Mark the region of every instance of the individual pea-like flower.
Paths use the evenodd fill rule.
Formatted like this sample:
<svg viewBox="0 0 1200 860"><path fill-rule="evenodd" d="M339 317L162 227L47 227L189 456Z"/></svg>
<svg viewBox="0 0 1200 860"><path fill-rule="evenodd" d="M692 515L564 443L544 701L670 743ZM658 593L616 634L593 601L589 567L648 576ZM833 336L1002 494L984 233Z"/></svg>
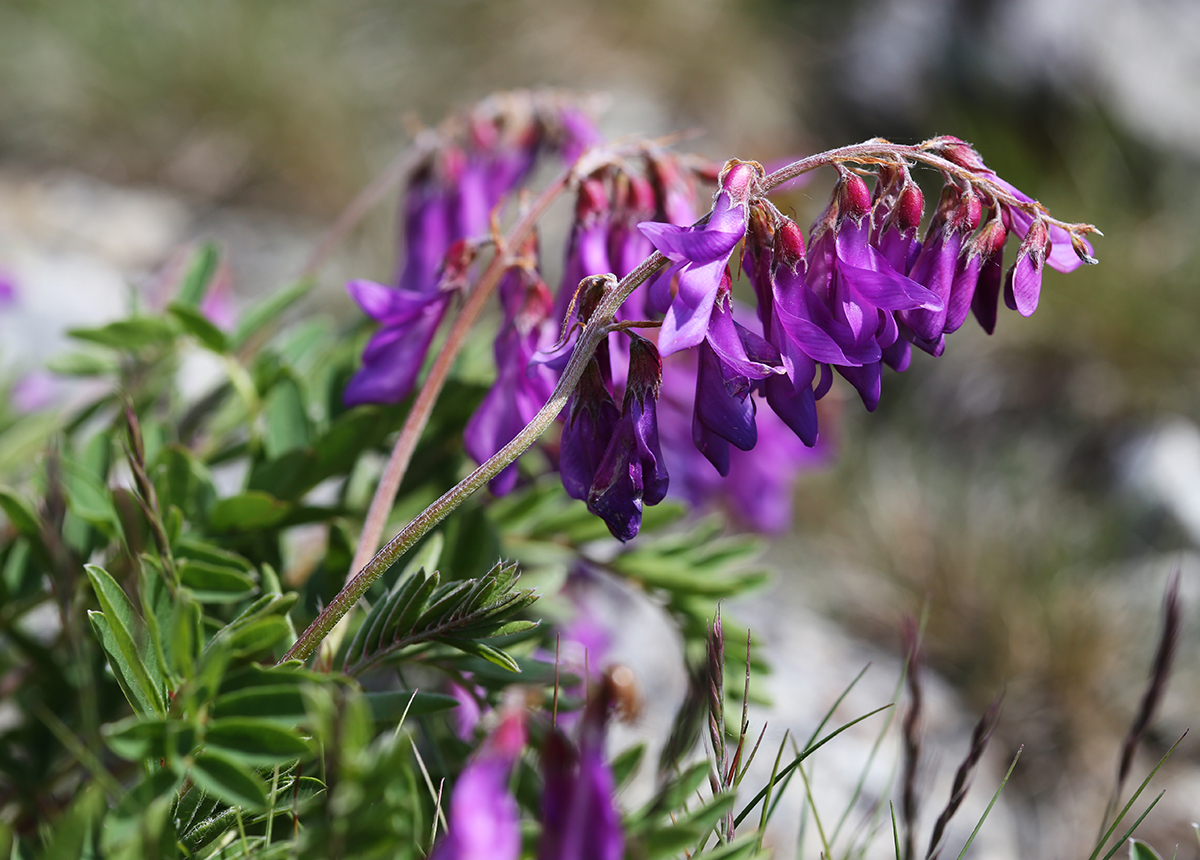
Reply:
<svg viewBox="0 0 1200 860"><path fill-rule="evenodd" d="M447 832L431 853L431 860L516 860L520 856L521 844L519 809L508 789L509 777L516 760L525 744L524 714L518 711L508 714L459 776L450 798Z"/></svg>
<svg viewBox="0 0 1200 860"><path fill-rule="evenodd" d="M531 361L538 351L553 344L559 333L550 313L554 300L530 261L508 269L498 288L506 319L493 345L498 378L467 424L463 436L465 450L478 462L483 463L514 438L529 423L550 397L557 379L557 373L544 364ZM519 476L514 462L488 484L495 495L505 495L513 489Z"/></svg>
<svg viewBox="0 0 1200 860"><path fill-rule="evenodd" d="M621 416L603 377L600 362L593 356L584 372L567 406L560 444L559 468L563 486L569 496L579 500L586 501L601 462Z"/></svg>
<svg viewBox="0 0 1200 860"><path fill-rule="evenodd" d="M560 730L553 729L547 737L541 755L544 779L543 810L543 828L537 860L620 860L624 852L624 835L615 799L615 779L604 753L606 725L615 698L611 674L606 674L599 687L590 698L580 723L578 745L573 744Z"/></svg>
<svg viewBox="0 0 1200 860"><path fill-rule="evenodd" d="M637 335L631 335L628 377L621 414L596 470L587 498L588 509L605 520L611 533L622 541L630 540L639 531L644 505L656 505L665 497L669 483L658 437L656 403L661 382L661 359L653 344Z"/></svg>
<svg viewBox="0 0 1200 860"><path fill-rule="evenodd" d="M1014 262L1006 276L1004 290L1006 303L1009 308L1017 311L1023 316L1030 316L1036 309L1039 298L1043 266L1049 262L1050 246L1049 230L1045 221L1038 219L1031 223L1019 248Z"/></svg>
<svg viewBox="0 0 1200 860"><path fill-rule="evenodd" d="M953 184L944 186L941 200L928 230L922 247L908 274L910 278L924 285L940 299L940 307L905 310L899 316L913 334L912 343L938 356L944 347L943 332L959 328L970 304L966 281L960 277L964 245L979 225L982 214L982 204L977 194L969 188L965 189ZM959 304L953 320L946 322L951 311L953 286L959 285ZM975 285L969 284L971 292Z"/></svg>
<svg viewBox="0 0 1200 860"><path fill-rule="evenodd" d="M707 221L702 225L687 227L646 221L638 227L672 263L650 286L649 299L652 308L665 314L658 340L660 352L664 356L699 344L705 337L729 259L734 249L746 233L750 204L764 171L758 163L730 160L721 172L712 210Z"/></svg>

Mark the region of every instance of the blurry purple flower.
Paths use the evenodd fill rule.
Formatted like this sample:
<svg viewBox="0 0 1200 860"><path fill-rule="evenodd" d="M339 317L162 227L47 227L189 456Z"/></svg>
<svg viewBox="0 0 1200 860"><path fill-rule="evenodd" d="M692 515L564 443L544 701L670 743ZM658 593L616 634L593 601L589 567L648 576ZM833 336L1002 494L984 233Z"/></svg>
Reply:
<svg viewBox="0 0 1200 860"><path fill-rule="evenodd" d="M659 348L663 356L697 345L704 339L727 265L733 250L746 233L750 202L758 181L764 175L758 163L730 160L722 171L711 215L705 224L691 228L653 222L641 223L638 228L673 263L652 282L649 294L650 303L655 310L666 314L658 340ZM677 285L672 296L672 284Z"/></svg>
<svg viewBox="0 0 1200 860"><path fill-rule="evenodd" d="M640 528L643 506L658 504L665 497L669 482L659 443L655 405L661 382L661 360L653 344L637 335L630 335L631 340L628 378L621 415L596 471L587 499L588 509L605 520L611 533L624 542L635 536Z"/></svg>
<svg viewBox="0 0 1200 860"><path fill-rule="evenodd" d="M10 402L16 412L26 414L40 411L54 404L63 392L65 387L64 382L61 378L43 370L33 370L17 379L10 390Z"/></svg>
<svg viewBox="0 0 1200 860"><path fill-rule="evenodd" d="M543 807L543 830L537 860L620 860L624 852L624 838L619 813L615 803L615 780L604 755L604 739L609 710L613 703L611 688L607 677L591 698L580 724L580 737L577 749L558 729L550 731L542 751L544 782Z"/></svg>
<svg viewBox="0 0 1200 860"><path fill-rule="evenodd" d="M199 306L200 312L214 325L226 331L232 330L236 324L238 316L233 288L232 274L226 261L223 259L215 277Z"/></svg>
<svg viewBox="0 0 1200 860"><path fill-rule="evenodd" d="M691 172L682 167L674 154L660 150L650 150L646 156L648 173L657 197L657 213L653 220L683 227L692 224L696 219L695 203L696 191L695 182Z"/></svg>
<svg viewBox="0 0 1200 860"><path fill-rule="evenodd" d="M16 303L18 296L18 291L15 279L7 272L0 270L0 310Z"/></svg>
<svg viewBox="0 0 1200 860"><path fill-rule="evenodd" d="M562 138L559 148L563 161L572 165L587 148L603 143L604 137L590 117L582 110L573 105L565 105L558 114L558 120L561 126Z"/></svg>
<svg viewBox="0 0 1200 860"><path fill-rule="evenodd" d="M347 406L369 403L397 403L409 395L439 324L450 302L450 293L437 291L425 293L390 288L370 281L358 280L347 283L347 290L369 316L382 323L382 327L369 341L362 356L363 366L352 378L344 391L343 399Z"/></svg>
<svg viewBox="0 0 1200 860"><path fill-rule="evenodd" d="M431 860L518 860L521 846L519 811L515 800L508 792L509 774L525 743L524 716L522 712L514 712L505 717L494 733L487 740L475 759L466 766L456 782L449 804L448 831L431 854Z"/></svg>
<svg viewBox="0 0 1200 860"><path fill-rule="evenodd" d="M604 183L599 178L591 177L582 181L577 195L574 220L568 241L562 279L553 314L560 321L564 318L582 280L589 276L606 274L612 271L608 253L609 244L610 202Z"/></svg>
<svg viewBox="0 0 1200 860"><path fill-rule="evenodd" d="M694 418L692 392L696 389L697 359L691 352L664 361L664 379L659 411L661 439L668 470L672 475L671 494L699 507L720 507L743 525L760 532L774 533L787 529L792 524L792 487L799 472L826 463L831 456L830 434L824 434L814 448L808 447L786 423L769 409L755 415L757 443L751 451L735 449L718 437L729 460L724 476L693 442ZM772 376L767 382L768 387L777 380L786 383L786 377ZM814 401L812 422L815 428L816 418Z"/></svg>
<svg viewBox="0 0 1200 860"><path fill-rule="evenodd" d="M482 689L468 682L468 687L454 682L449 683L449 693L458 703L458 707L453 711L452 716L455 734L463 741L468 742L473 740L475 729L481 719L483 712L480 703Z"/></svg>
<svg viewBox="0 0 1200 860"><path fill-rule="evenodd" d="M549 291L534 269L526 266L513 266L505 275L498 288L505 315L503 326L494 344L498 378L466 426L463 437L465 450L479 463L486 461L516 436L547 402L557 380L557 374L545 364L530 362L537 350L553 345L559 331L550 316L552 299ZM504 495L512 490L519 475L514 462L489 483L495 495Z"/></svg>

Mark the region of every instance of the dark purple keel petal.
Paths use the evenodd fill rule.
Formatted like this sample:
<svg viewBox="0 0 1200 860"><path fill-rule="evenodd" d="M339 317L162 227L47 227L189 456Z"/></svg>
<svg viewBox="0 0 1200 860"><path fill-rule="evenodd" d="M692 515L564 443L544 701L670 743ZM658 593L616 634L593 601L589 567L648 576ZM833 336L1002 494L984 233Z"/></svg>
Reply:
<svg viewBox="0 0 1200 860"><path fill-rule="evenodd" d="M781 377L773 377L765 381L766 398L769 406L808 447L814 446L818 438L818 420L815 397L811 385L803 385L796 389L789 379Z"/></svg>
<svg viewBox="0 0 1200 860"><path fill-rule="evenodd" d="M1001 257L997 255L988 259L982 266L976 290L972 300L972 312L983 329L990 335L994 332L997 319L999 297L1004 277Z"/></svg>
<svg viewBox="0 0 1200 860"><path fill-rule="evenodd" d="M860 395L864 405L869 412L873 412L877 407L881 392L881 361L859 367L836 367L837 371L853 385Z"/></svg>
<svg viewBox="0 0 1200 860"><path fill-rule="evenodd" d="M981 269L981 256L969 254L965 257L960 257L954 280L952 281L943 329L943 333L951 333L959 329L970 312Z"/></svg>
<svg viewBox="0 0 1200 860"><path fill-rule="evenodd" d="M713 466L722 477L728 476L730 471L730 460L731 446L729 442L707 428L694 413L692 423L692 439L695 447Z"/></svg>
<svg viewBox="0 0 1200 860"><path fill-rule="evenodd" d="M728 373L707 341L699 349L699 363L694 411L699 421L711 431L742 450L751 450L758 439L754 420L755 406L749 392L748 379Z"/></svg>
<svg viewBox="0 0 1200 860"><path fill-rule="evenodd" d="M560 476L566 492L573 498L586 501L600 463L615 433L620 417L620 412L603 384L598 365L593 361L589 365L568 407L560 444Z"/></svg>
<svg viewBox="0 0 1200 860"><path fill-rule="evenodd" d="M911 361L911 343L900 337L895 343L883 350L882 361L896 372L903 372L908 369Z"/></svg>
<svg viewBox="0 0 1200 860"><path fill-rule="evenodd" d="M640 460L635 455L632 424L622 419L596 471L595 479L587 497L587 506L590 511L603 519L614 537L624 542L633 538L640 528L643 506L643 490Z"/></svg>

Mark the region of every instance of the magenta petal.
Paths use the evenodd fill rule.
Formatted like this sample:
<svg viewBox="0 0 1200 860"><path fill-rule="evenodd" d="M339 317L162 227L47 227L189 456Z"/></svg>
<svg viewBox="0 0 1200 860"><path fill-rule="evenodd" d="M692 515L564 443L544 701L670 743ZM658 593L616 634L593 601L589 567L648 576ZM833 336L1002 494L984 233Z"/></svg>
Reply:
<svg viewBox="0 0 1200 860"><path fill-rule="evenodd" d="M877 271L841 264L838 269L847 283L861 296L877 308L888 310L899 310L922 308L938 311L944 307L944 302L940 297L913 280L892 270Z"/></svg>
<svg viewBox="0 0 1200 860"><path fill-rule="evenodd" d="M723 259L700 267L688 267L681 271L678 291L667 312L661 328L658 343L659 353L663 356L697 345L703 340L707 330L725 266Z"/></svg>
<svg viewBox="0 0 1200 860"><path fill-rule="evenodd" d="M351 378L343 394L343 401L348 406L370 403L397 403L405 399L410 393L446 306L445 302L427 304L424 315L403 325L384 328L373 337L364 351L362 368Z"/></svg>
<svg viewBox="0 0 1200 860"><path fill-rule="evenodd" d="M673 261L704 264L720 259L723 263L744 234L744 230L737 232L688 227L683 228L659 222L640 222L638 228L660 252Z"/></svg>
<svg viewBox="0 0 1200 860"><path fill-rule="evenodd" d="M964 258L960 258L959 266L951 286L943 330L944 333L952 333L962 325L970 311L979 278L981 266L981 257L976 254L969 254Z"/></svg>
<svg viewBox="0 0 1200 860"><path fill-rule="evenodd" d="M1034 254L1020 255L1009 271L1005 287L1006 299L1010 299L1010 306L1024 316L1029 317L1036 309L1040 294L1042 267L1038 264Z"/></svg>
<svg viewBox="0 0 1200 860"><path fill-rule="evenodd" d="M750 379L762 379L782 371L782 361L778 351L766 341L735 322L729 307L723 302L717 302L712 313L706 338L724 365L731 371Z"/></svg>
<svg viewBox="0 0 1200 860"><path fill-rule="evenodd" d="M419 315L431 301L439 297L437 293L421 293L390 287L368 280L351 280L346 285L346 290L368 316L383 323L400 323Z"/></svg>

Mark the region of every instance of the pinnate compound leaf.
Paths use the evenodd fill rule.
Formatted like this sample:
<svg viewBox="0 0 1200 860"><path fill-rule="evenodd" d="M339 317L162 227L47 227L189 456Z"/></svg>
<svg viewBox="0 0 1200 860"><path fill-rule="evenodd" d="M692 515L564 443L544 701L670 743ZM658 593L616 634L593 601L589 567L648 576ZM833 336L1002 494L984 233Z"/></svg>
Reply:
<svg viewBox="0 0 1200 860"><path fill-rule="evenodd" d="M515 565L496 564L485 576L439 585L440 577L436 571L428 576L422 568L401 577L385 598L377 603L359 629L346 652L344 672L357 674L384 659L398 655L403 649L431 643L445 644L513 672L521 671L518 662L501 650L478 640L526 632L529 624L515 619L515 615L537 599L533 591L516 589L517 577Z"/></svg>
<svg viewBox="0 0 1200 860"><path fill-rule="evenodd" d="M204 752L194 758L190 771L191 777L197 785L226 803L258 811L267 806L267 790L263 782L249 767L230 757L213 752Z"/></svg>

